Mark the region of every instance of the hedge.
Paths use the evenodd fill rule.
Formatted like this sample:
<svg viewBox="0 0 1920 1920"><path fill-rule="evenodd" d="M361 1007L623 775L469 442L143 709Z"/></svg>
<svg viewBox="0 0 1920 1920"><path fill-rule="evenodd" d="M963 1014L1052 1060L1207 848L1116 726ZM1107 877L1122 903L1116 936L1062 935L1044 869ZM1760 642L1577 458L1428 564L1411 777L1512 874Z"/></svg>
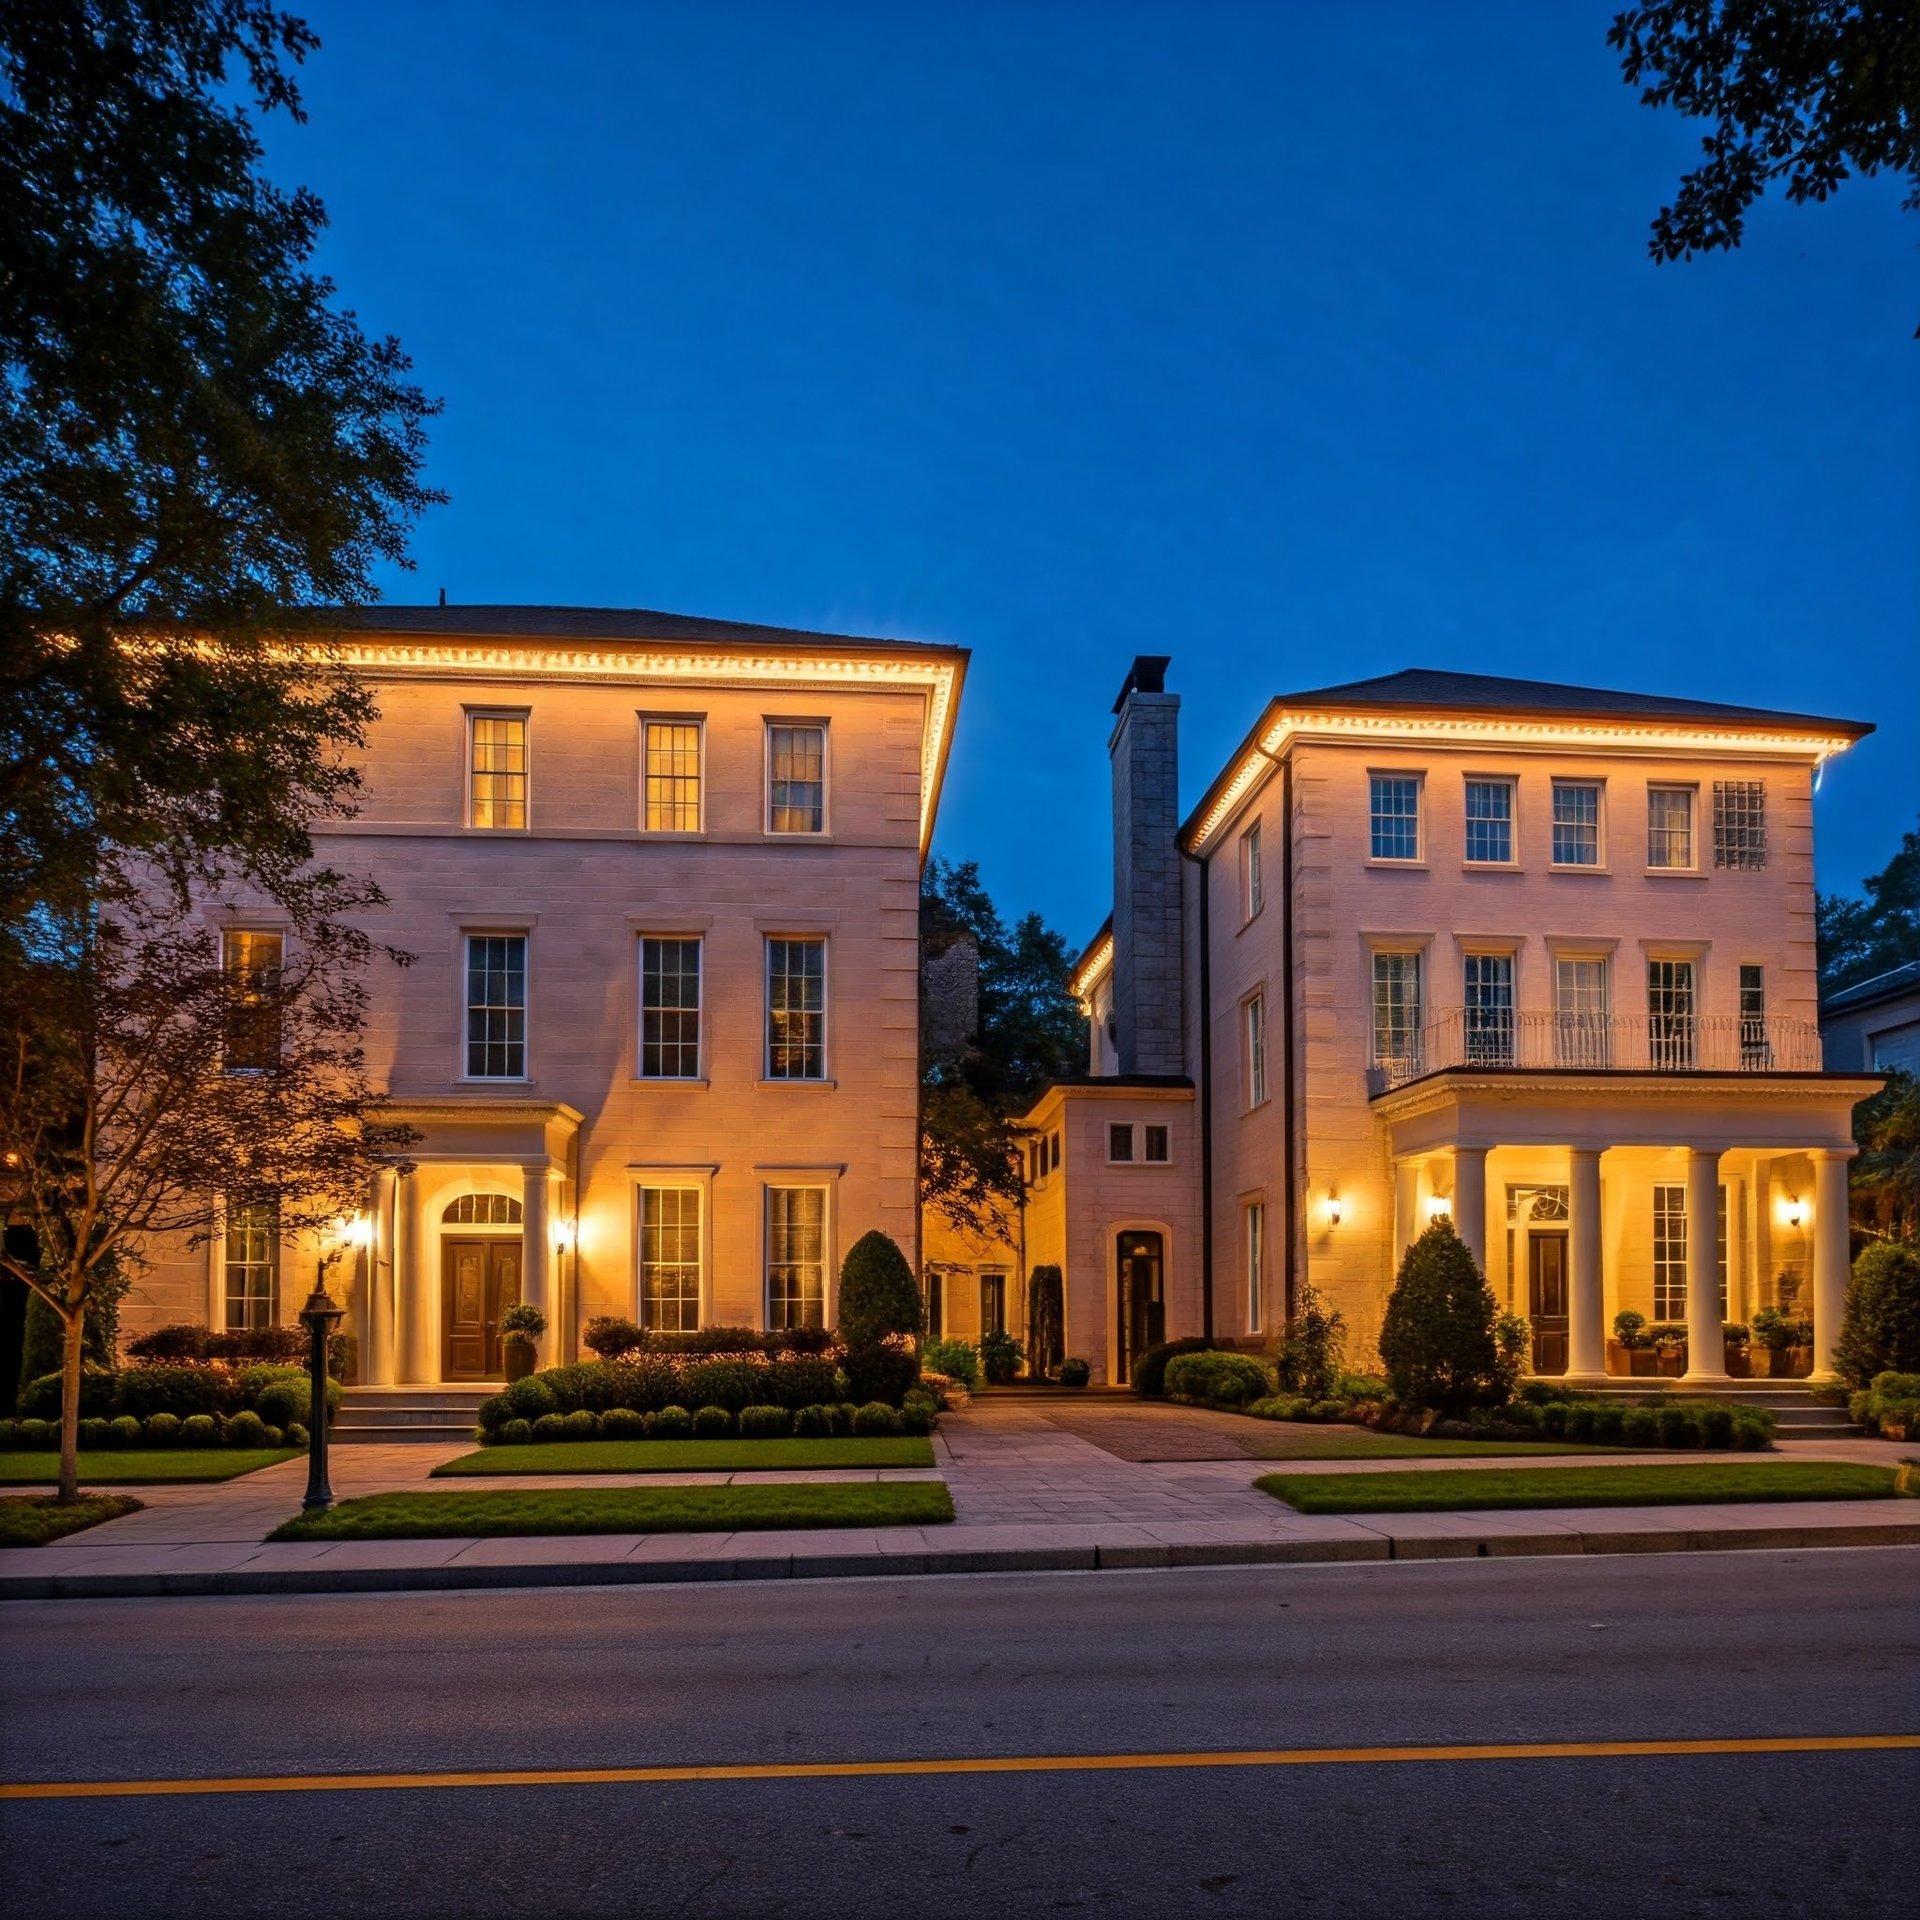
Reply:
<svg viewBox="0 0 1920 1920"><path fill-rule="evenodd" d="M1884 1433L1891 1427L1899 1430L1897 1438L1920 1439L1920 1373L1885 1370L1874 1376L1869 1387L1850 1396L1849 1411L1855 1422L1871 1433Z"/></svg>
<svg viewBox="0 0 1920 1920"><path fill-rule="evenodd" d="M181 1417L169 1411L158 1411L142 1419L123 1414L110 1418L90 1416L80 1422L78 1438L81 1448L89 1452L112 1449L208 1448L223 1445L252 1448L307 1444L307 1429L297 1421L282 1423L265 1421L252 1410L240 1409L223 1421L208 1413ZM0 1451L57 1451L60 1441L59 1421L30 1416L0 1420Z"/></svg>
<svg viewBox="0 0 1920 1920"><path fill-rule="evenodd" d="M1275 1383L1271 1368L1253 1355L1229 1351L1209 1351L1178 1354L1167 1363L1165 1378L1166 1392L1172 1398L1215 1403L1238 1407L1272 1394Z"/></svg>
<svg viewBox="0 0 1920 1920"><path fill-rule="evenodd" d="M1214 1341L1201 1337L1186 1337L1159 1343L1145 1349L1134 1363L1130 1383L1134 1391L1144 1396L1157 1397L1167 1392L1165 1377L1169 1362L1178 1356L1214 1350Z"/></svg>
<svg viewBox="0 0 1920 1920"><path fill-rule="evenodd" d="M266 1425L281 1426L307 1417L311 1401L310 1376L304 1368L285 1363L251 1365L238 1371L202 1361L138 1365L117 1370L89 1369L82 1371L81 1419L125 1416L143 1422L163 1412L181 1420L197 1414L228 1418L244 1410L258 1413ZM61 1405L61 1375L48 1373L31 1381L19 1396L21 1415L58 1421ZM338 1382L330 1379L326 1385L330 1420L337 1417L344 1393Z"/></svg>

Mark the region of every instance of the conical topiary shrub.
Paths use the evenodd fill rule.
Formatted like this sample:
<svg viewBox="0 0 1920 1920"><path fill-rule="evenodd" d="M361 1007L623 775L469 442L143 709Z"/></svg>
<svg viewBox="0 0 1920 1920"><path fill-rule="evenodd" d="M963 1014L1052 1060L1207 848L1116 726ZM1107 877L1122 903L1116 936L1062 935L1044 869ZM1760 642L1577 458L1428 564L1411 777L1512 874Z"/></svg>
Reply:
<svg viewBox="0 0 1920 1920"><path fill-rule="evenodd" d="M1392 1395L1407 1404L1455 1413L1502 1400L1494 1329L1497 1312L1496 1299L1449 1219L1442 1215L1407 1249L1385 1315L1378 1345Z"/></svg>
<svg viewBox="0 0 1920 1920"><path fill-rule="evenodd" d="M1880 1242L1865 1248L1854 1263L1835 1358L1836 1369L1851 1388L1865 1389L1876 1374L1886 1371L1920 1372L1920 1247L1898 1242Z"/></svg>
<svg viewBox="0 0 1920 1920"><path fill-rule="evenodd" d="M912 1346L920 1331L923 1311L920 1291L906 1257L891 1237L874 1229L861 1237L848 1252L841 1267L837 1327L846 1351L844 1365L856 1400L880 1400L896 1405L920 1369Z"/></svg>

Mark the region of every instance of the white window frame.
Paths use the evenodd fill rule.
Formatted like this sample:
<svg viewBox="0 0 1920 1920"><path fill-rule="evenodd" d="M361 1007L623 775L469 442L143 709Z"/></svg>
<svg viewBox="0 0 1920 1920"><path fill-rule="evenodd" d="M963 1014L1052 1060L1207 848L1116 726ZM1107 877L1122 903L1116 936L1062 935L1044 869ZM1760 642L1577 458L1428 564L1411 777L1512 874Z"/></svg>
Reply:
<svg viewBox="0 0 1920 1920"><path fill-rule="evenodd" d="M831 938L817 931L786 932L769 932L763 935L761 977L762 1080L769 1085L821 1085L831 1082ZM773 1070L774 1038L772 947L776 943L818 946L821 954L819 1071L815 1073L776 1075Z"/></svg>
<svg viewBox="0 0 1920 1920"><path fill-rule="evenodd" d="M1470 869L1506 871L1518 867L1519 826L1518 781L1511 775L1469 773L1462 776L1462 865ZM1507 851L1503 858L1496 859L1477 857L1471 850L1471 833L1474 822L1467 812L1471 791L1477 787L1505 790L1507 809L1505 820Z"/></svg>
<svg viewBox="0 0 1920 1920"><path fill-rule="evenodd" d="M1549 862L1551 871L1581 874L1606 872L1608 864L1606 783L1603 779L1569 775L1552 778L1549 823ZM1558 856L1556 837L1562 824L1558 819L1559 798L1562 792L1581 791L1593 793L1595 806L1594 835L1594 858L1591 862L1563 861ZM1584 823L1567 822L1569 828L1581 827Z"/></svg>
<svg viewBox="0 0 1920 1920"><path fill-rule="evenodd" d="M1370 1065L1390 1068L1396 1061L1417 1060L1424 1050L1429 985L1427 950L1422 946L1380 944L1370 947L1367 974ZM1409 1044L1406 1051L1398 1054L1382 1048L1380 961L1384 959L1411 961L1413 985L1412 1019L1405 1030Z"/></svg>
<svg viewBox="0 0 1920 1920"><path fill-rule="evenodd" d="M1557 1064L1568 1069L1606 1069L1612 1062L1612 955L1603 953L1555 952L1552 957ZM1594 969L1594 974L1570 980L1569 969ZM1590 990L1597 980L1597 1004L1582 1004L1595 998Z"/></svg>
<svg viewBox="0 0 1920 1920"><path fill-rule="evenodd" d="M1517 959L1513 947L1466 947L1461 955L1462 1033L1467 1065L1494 1067L1511 1066L1516 1061L1518 992ZM1504 989L1504 1006L1488 996ZM1476 985L1475 974L1484 975Z"/></svg>
<svg viewBox="0 0 1920 1920"><path fill-rule="evenodd" d="M777 1192L817 1192L821 1198L820 1250L822 1326L834 1326L836 1304L833 1295L833 1186L830 1180L796 1174L765 1177L762 1184L762 1290L761 1301L762 1323L767 1330L777 1330L773 1316L773 1195Z"/></svg>
<svg viewBox="0 0 1920 1920"><path fill-rule="evenodd" d="M1261 824L1257 819L1247 827L1240 837L1241 897L1242 925L1248 923L1261 912L1264 904L1264 879Z"/></svg>
<svg viewBox="0 0 1920 1920"><path fill-rule="evenodd" d="M456 1038L459 1082L481 1085L525 1085L533 1081L532 1034L531 1014L534 996L532 927L528 926L474 924L461 926L456 992L459 1011ZM471 943L480 939L518 939L522 944L522 980L521 1031L522 1071L516 1075L475 1074L470 1069L468 1022L474 1005L471 998Z"/></svg>
<svg viewBox="0 0 1920 1920"><path fill-rule="evenodd" d="M237 1270L248 1273L263 1269L269 1277L266 1298L267 1315L259 1326L276 1326L280 1317L283 1248L278 1209L269 1203L254 1207L223 1209L218 1265L220 1291L219 1326L226 1331L250 1330L257 1324L249 1318L236 1325L232 1317L233 1296L230 1276ZM244 1233L263 1232L266 1255L265 1260L233 1259L233 1236L236 1231ZM264 1225L247 1221L244 1216L257 1212L269 1216Z"/></svg>
<svg viewBox="0 0 1920 1920"><path fill-rule="evenodd" d="M526 834L531 827L531 713L529 707L471 705L463 708L464 786L463 827L465 831L487 834ZM514 720L521 724L522 785L521 792L522 819L518 826L482 824L475 818L475 778L476 726L479 721Z"/></svg>
<svg viewBox="0 0 1920 1920"><path fill-rule="evenodd" d="M705 1085L707 1074L707 996L705 938L702 931L646 928L636 931L634 1003L637 1016L634 1043L633 1078L653 1085ZM693 945L696 949L695 1068L692 1074L651 1074L646 1071L646 946L649 941Z"/></svg>
<svg viewBox="0 0 1920 1920"><path fill-rule="evenodd" d="M707 815L706 715L643 710L638 716L639 768L637 830L651 839L699 838L705 835ZM649 730L655 726L691 728L695 736L694 759L694 824L690 827L654 827L649 825Z"/></svg>
<svg viewBox="0 0 1920 1920"><path fill-rule="evenodd" d="M692 1329L655 1327L647 1319L647 1196L651 1193L692 1194L698 1212L694 1230L694 1329L709 1323L710 1227L710 1184L707 1179L643 1169L636 1171L634 1195L635 1322L651 1331L686 1331ZM659 1264L684 1267L685 1261Z"/></svg>
<svg viewBox="0 0 1920 1920"><path fill-rule="evenodd" d="M767 836L783 841L819 841L830 837L832 828L832 730L828 720L822 717L763 715L763 748L762 811L763 831ZM776 828L774 822L773 784L774 751L773 736L775 729L816 729L821 737L821 792L820 825L817 829L796 830Z"/></svg>
<svg viewBox="0 0 1920 1920"><path fill-rule="evenodd" d="M1428 857L1428 813L1425 794L1426 776L1424 771L1389 768L1368 769L1368 833L1367 864L1384 867L1411 868L1425 865ZM1376 783L1386 781L1409 784L1414 788L1414 826L1415 852L1411 855L1387 855L1374 851ZM1388 818L1405 818L1394 814Z"/></svg>
<svg viewBox="0 0 1920 1920"><path fill-rule="evenodd" d="M1007 1268L982 1268L977 1275L980 1333L982 1338L995 1331L1004 1333L1008 1330L1009 1312L1008 1303L1010 1272ZM998 1295L997 1328L989 1325L988 1300L991 1287L997 1284Z"/></svg>
<svg viewBox="0 0 1920 1920"><path fill-rule="evenodd" d="M1241 1003L1241 1041L1244 1105L1246 1111L1253 1111L1266 1104L1270 1096L1267 1056L1267 1044L1269 1036L1265 986L1245 996Z"/></svg>
<svg viewBox="0 0 1920 1920"><path fill-rule="evenodd" d="M271 971L274 977L268 991L278 993L286 965L287 929L279 926L231 925L219 929L219 958L223 979L230 980L239 975L253 976L259 970L237 966L234 943L244 940L271 939L279 944L279 957ZM222 1042L222 1071L231 1074L248 1074L272 1071L272 1063L281 1059L284 1049L284 1013L277 1010L274 1023L272 1061L235 1063L231 1059L231 1024L242 1003L230 1005L228 1012L229 1032Z"/></svg>
<svg viewBox="0 0 1920 1920"><path fill-rule="evenodd" d="M1266 1294L1265 1277L1265 1197L1261 1196L1242 1203L1243 1225L1242 1244L1247 1292L1246 1299L1249 1333L1264 1331Z"/></svg>
<svg viewBox="0 0 1920 1920"><path fill-rule="evenodd" d="M1649 783L1647 790L1647 824L1646 871L1651 874L1697 874L1700 870L1700 797L1697 783L1659 781ZM1686 803L1687 849L1689 857L1685 862L1654 861L1654 812L1656 795L1683 797ZM1662 832L1670 833L1671 829L1663 828Z"/></svg>

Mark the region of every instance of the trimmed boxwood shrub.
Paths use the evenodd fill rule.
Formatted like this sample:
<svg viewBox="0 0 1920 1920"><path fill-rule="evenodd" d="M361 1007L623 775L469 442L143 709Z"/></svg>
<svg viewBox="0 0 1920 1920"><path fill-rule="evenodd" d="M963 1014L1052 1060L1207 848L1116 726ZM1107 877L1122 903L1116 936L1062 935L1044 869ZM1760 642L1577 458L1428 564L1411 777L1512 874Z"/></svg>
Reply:
<svg viewBox="0 0 1920 1920"><path fill-rule="evenodd" d="M99 1417L81 1418L78 1428L78 1443L81 1448L91 1450L103 1449L108 1443L110 1423L107 1419Z"/></svg>
<svg viewBox="0 0 1920 1920"><path fill-rule="evenodd" d="M931 1434L934 1429L937 1410L924 1396L909 1395L900 1411L901 1432L909 1435L920 1436Z"/></svg>
<svg viewBox="0 0 1920 1920"><path fill-rule="evenodd" d="M1596 1437L1596 1409L1589 1404L1579 1404L1571 1407L1568 1412L1565 1425L1565 1433L1569 1439L1582 1442L1593 1442Z"/></svg>
<svg viewBox="0 0 1920 1920"><path fill-rule="evenodd" d="M533 1440L533 1431L531 1423L524 1419L515 1417L507 1420L498 1430L499 1443L513 1445L525 1444Z"/></svg>
<svg viewBox="0 0 1920 1920"><path fill-rule="evenodd" d="M680 1383L684 1402L699 1411L711 1406L734 1414L748 1404L763 1403L759 1390L766 1369L764 1363L742 1359L707 1359L686 1367Z"/></svg>
<svg viewBox="0 0 1920 1920"><path fill-rule="evenodd" d="M1078 1357L1068 1357L1061 1362L1058 1376L1059 1382L1063 1387L1078 1389L1086 1387L1092 1374L1090 1364L1086 1359Z"/></svg>
<svg viewBox="0 0 1920 1920"><path fill-rule="evenodd" d="M218 1445L220 1438L220 1424L211 1414L198 1413L183 1418L179 1432L179 1443L182 1447L203 1448Z"/></svg>
<svg viewBox="0 0 1920 1920"><path fill-rule="evenodd" d="M1169 1363L1182 1355L1214 1351L1214 1342L1204 1337L1191 1336L1161 1342L1144 1350L1134 1362L1130 1384L1135 1392L1148 1397L1157 1397L1167 1393L1166 1374ZM1066 1366L1073 1362L1062 1362L1062 1379L1064 1384Z"/></svg>
<svg viewBox="0 0 1920 1920"><path fill-rule="evenodd" d="M1627 1410L1623 1422L1623 1441L1630 1446L1644 1448L1658 1447L1662 1442L1658 1410L1652 1408L1636 1407Z"/></svg>
<svg viewBox="0 0 1920 1920"><path fill-rule="evenodd" d="M80 1413L82 1418L108 1418L116 1411L114 1403L118 1375L111 1369L83 1365L80 1388ZM37 1376L20 1391L18 1411L25 1416L58 1420L61 1414L62 1376L58 1371Z"/></svg>
<svg viewBox="0 0 1920 1920"><path fill-rule="evenodd" d="M1539 1407L1539 1430L1549 1438L1564 1438L1567 1434L1571 1409L1566 1403L1555 1401Z"/></svg>
<svg viewBox="0 0 1920 1920"><path fill-rule="evenodd" d="M148 1417L143 1425L143 1439L148 1446L167 1447L176 1444L179 1438L182 1423L179 1417L169 1412L159 1412Z"/></svg>
<svg viewBox="0 0 1920 1920"><path fill-rule="evenodd" d="M207 1345L210 1329L203 1325L188 1323L174 1323L138 1335L127 1343L126 1351L131 1358L141 1361L203 1360L207 1358Z"/></svg>
<svg viewBox="0 0 1920 1920"><path fill-rule="evenodd" d="M255 1398L254 1408L268 1424L285 1426L294 1422L310 1411L311 1401L310 1381L275 1380L266 1385Z"/></svg>
<svg viewBox="0 0 1920 1920"><path fill-rule="evenodd" d="M706 1404L695 1410L692 1416L692 1431L695 1438L727 1438L735 1432L735 1419L731 1409L715 1404Z"/></svg>
<svg viewBox="0 0 1920 1920"><path fill-rule="evenodd" d="M513 1416L512 1404L505 1392L493 1395L482 1401L477 1414L478 1423L483 1431L496 1432Z"/></svg>
<svg viewBox="0 0 1920 1920"><path fill-rule="evenodd" d="M832 1408L824 1405L809 1405L797 1409L793 1416L793 1433L795 1437L818 1438L830 1436L833 1430Z"/></svg>
<svg viewBox="0 0 1920 1920"><path fill-rule="evenodd" d="M1697 1417L1701 1445L1711 1448L1731 1447L1733 1435L1733 1409L1723 1405L1708 1405L1699 1409Z"/></svg>
<svg viewBox="0 0 1920 1920"><path fill-rule="evenodd" d="M588 1320L582 1332L582 1342L591 1351L605 1360L611 1360L646 1347L649 1339L644 1329L630 1319L618 1316L598 1316Z"/></svg>
<svg viewBox="0 0 1920 1920"><path fill-rule="evenodd" d="M1764 1450L1771 1447L1775 1423L1772 1417L1754 1409L1734 1409L1730 1445L1739 1450Z"/></svg>
<svg viewBox="0 0 1920 1920"><path fill-rule="evenodd" d="M1165 1376L1166 1391L1170 1396L1242 1406L1273 1394L1275 1382L1269 1368L1253 1355L1223 1351L1202 1351L1175 1356L1168 1364Z"/></svg>
<svg viewBox="0 0 1920 1920"><path fill-rule="evenodd" d="M1920 1247L1888 1240L1867 1246L1854 1262L1835 1357L1835 1367L1850 1387L1866 1390L1882 1372L1920 1373Z"/></svg>
<svg viewBox="0 0 1920 1920"><path fill-rule="evenodd" d="M547 1412L531 1422L533 1439L538 1442L558 1442L568 1439L567 1416L556 1412Z"/></svg>
<svg viewBox="0 0 1920 1920"><path fill-rule="evenodd" d="M857 1435L889 1435L902 1433L903 1429L899 1412L882 1401L875 1400L854 1408L851 1424L853 1433Z"/></svg>
<svg viewBox="0 0 1920 1920"><path fill-rule="evenodd" d="M535 1374L512 1383L501 1394L493 1396L490 1404L504 1400L509 1417L534 1422L558 1411L554 1395L544 1376Z"/></svg>
<svg viewBox="0 0 1920 1920"><path fill-rule="evenodd" d="M1593 1409L1592 1437L1597 1443L1618 1444L1623 1441L1627 1409L1616 1406L1603 1405ZM1507 1411L1510 1415L1518 1410L1510 1407Z"/></svg>
<svg viewBox="0 0 1920 1920"><path fill-rule="evenodd" d="M650 1413L646 1417L647 1434L651 1438L673 1439L689 1437L694 1429L693 1415L683 1407L669 1406Z"/></svg>
<svg viewBox="0 0 1920 1920"><path fill-rule="evenodd" d="M214 1414L237 1397L232 1377L208 1366L181 1364L143 1366L126 1369L118 1381L114 1403L120 1412L143 1418L162 1412L184 1418L194 1414Z"/></svg>
<svg viewBox="0 0 1920 1920"><path fill-rule="evenodd" d="M1389 1385L1398 1401L1457 1414L1505 1399L1494 1332L1499 1306L1467 1247L1459 1238L1448 1216L1440 1215L1407 1249L1385 1311L1378 1345Z"/></svg>
<svg viewBox="0 0 1920 1920"><path fill-rule="evenodd" d="M786 1408L768 1405L749 1405L741 1410L739 1417L739 1432L742 1438L762 1439L787 1437L793 1429L793 1415Z"/></svg>
<svg viewBox="0 0 1920 1920"><path fill-rule="evenodd" d="M565 1438L572 1441L587 1441L598 1437L599 1421L595 1413L585 1408L580 1408L564 1416L563 1421Z"/></svg>
<svg viewBox="0 0 1920 1920"><path fill-rule="evenodd" d="M142 1422L131 1416L124 1415L115 1417L109 1424L109 1445L122 1449L140 1446L142 1439Z"/></svg>
<svg viewBox="0 0 1920 1920"><path fill-rule="evenodd" d="M1693 1409L1681 1406L1666 1406L1657 1410L1660 1441L1664 1447L1681 1448L1698 1444L1698 1430Z"/></svg>
<svg viewBox="0 0 1920 1920"><path fill-rule="evenodd" d="M254 1448L269 1445L267 1425L256 1412L244 1409L230 1416L226 1421L223 1436L224 1443L231 1447Z"/></svg>
<svg viewBox="0 0 1920 1920"><path fill-rule="evenodd" d="M646 1434L645 1415L633 1409L622 1407L611 1409L600 1417L600 1434L603 1439L625 1441L643 1439Z"/></svg>
<svg viewBox="0 0 1920 1920"><path fill-rule="evenodd" d="M286 1445L306 1450L310 1443L310 1435L308 1429L296 1421L286 1428L284 1437Z"/></svg>

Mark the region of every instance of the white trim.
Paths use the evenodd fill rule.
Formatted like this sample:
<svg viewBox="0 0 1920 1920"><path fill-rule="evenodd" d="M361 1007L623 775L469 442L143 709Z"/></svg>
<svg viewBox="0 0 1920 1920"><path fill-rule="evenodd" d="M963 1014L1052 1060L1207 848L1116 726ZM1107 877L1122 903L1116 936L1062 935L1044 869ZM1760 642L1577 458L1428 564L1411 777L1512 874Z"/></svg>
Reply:
<svg viewBox="0 0 1920 1920"><path fill-rule="evenodd" d="M649 841L673 840L696 841L705 839L708 815L707 798L706 713L648 709L636 711L638 767L636 794L636 830ZM690 726L696 731L695 808L697 824L691 828L651 828L647 826L648 785L647 729L651 724Z"/></svg>
<svg viewBox="0 0 1920 1920"><path fill-rule="evenodd" d="M464 760L462 829L466 832L487 835L524 833L532 823L532 753L530 705L523 706L462 702L463 722L462 744ZM523 785L522 800L523 819L519 827L481 826L475 822L473 786L474 764L474 722L480 719L518 719L522 724Z"/></svg>
<svg viewBox="0 0 1920 1920"><path fill-rule="evenodd" d="M831 840L833 824L832 795L832 729L828 717L763 714L762 830L767 839L785 842L795 841L817 843ZM772 731L776 728L816 728L821 735L821 825L818 830L799 832L775 829L772 822Z"/></svg>

